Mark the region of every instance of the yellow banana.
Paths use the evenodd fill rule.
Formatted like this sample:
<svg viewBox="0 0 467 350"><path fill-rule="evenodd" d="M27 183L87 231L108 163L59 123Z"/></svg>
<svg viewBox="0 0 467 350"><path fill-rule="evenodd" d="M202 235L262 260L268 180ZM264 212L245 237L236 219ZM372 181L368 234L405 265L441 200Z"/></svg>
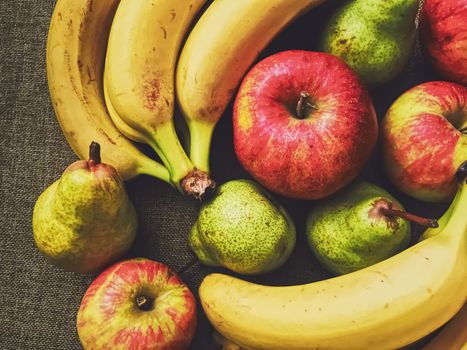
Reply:
<svg viewBox="0 0 467 350"><path fill-rule="evenodd" d="M107 40L112 20L119 1L115 0L86 1L66 0L57 0L49 30L46 54L48 82L51 98L56 115L67 140L77 155L82 159L87 159L89 146L92 141L98 142L102 148L102 161L112 165L126 181L140 174L148 174L168 182L170 181L169 172L165 167L146 156L136 148L134 144L118 131L107 112L102 90L102 80Z"/></svg>
<svg viewBox="0 0 467 350"><path fill-rule="evenodd" d="M323 2L325 0L273 0L263 1L241 0L214 0L195 25L185 44L178 62L176 74L176 92L178 102L189 127L191 136L190 157L196 167L204 171L209 172L209 152L212 133L216 124L223 113L247 70L254 62L258 55L277 34L298 16Z"/></svg>
<svg viewBox="0 0 467 350"><path fill-rule="evenodd" d="M462 308L445 326L438 335L425 346L422 350L457 350L467 348L467 303Z"/></svg>
<svg viewBox="0 0 467 350"><path fill-rule="evenodd" d="M149 0L145 1L121 0L114 18L109 38L104 75L107 104L111 107L115 123L126 136L140 142L145 142L154 148L171 173L172 182L189 193L195 190L194 196L198 194L197 187L184 186L187 183L192 184L191 179L199 180L197 171L185 153L176 134L173 122L174 98L174 80L176 60L181 43L189 24L206 0Z"/></svg>
<svg viewBox="0 0 467 350"><path fill-rule="evenodd" d="M280 287L263 286L220 274L209 274L201 284L199 291L202 307L216 330L229 340L247 349L287 350L306 349L396 349L411 343L425 336L445 323L456 314L467 300L467 182L465 178L467 161L463 166L464 176L457 195L450 207L441 219L439 228L426 230L422 241L389 259L359 271L322 281L303 285Z"/></svg>

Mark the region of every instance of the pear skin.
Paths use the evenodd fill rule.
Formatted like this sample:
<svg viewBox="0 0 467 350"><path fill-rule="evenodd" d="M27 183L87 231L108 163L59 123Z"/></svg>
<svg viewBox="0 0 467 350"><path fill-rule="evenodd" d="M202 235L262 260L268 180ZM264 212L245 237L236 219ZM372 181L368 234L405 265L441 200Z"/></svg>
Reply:
<svg viewBox="0 0 467 350"><path fill-rule="evenodd" d="M201 209L199 217L189 236L189 242L192 249L202 263L212 266L222 266L241 274L257 274L271 271L282 265L290 255L295 245L296 236L294 224L285 209L272 199L264 189L253 181L245 180L234 180L220 186L215 195L204 203Z"/></svg>
<svg viewBox="0 0 467 350"><path fill-rule="evenodd" d="M316 257L328 270L337 275L349 273L377 263L394 255L407 247L410 241L411 229L410 223L402 218L384 215L381 208L389 208L403 210L402 205L386 191L375 185L365 182L359 182L333 196L318 202L310 212L307 218L306 231L310 247Z"/></svg>
<svg viewBox="0 0 467 350"><path fill-rule="evenodd" d="M335 12L327 24L320 45L322 50L341 58L354 70L358 73L360 77L367 85L374 86L380 85L392 79L400 73L412 55L416 36L416 25L415 20L419 5L419 0L353 0L347 2Z"/></svg>
<svg viewBox="0 0 467 350"><path fill-rule="evenodd" d="M69 166L64 172L60 179L55 182L42 193L35 204L33 215L33 233L36 245L40 252L53 264L67 271L72 271L82 273L94 273L124 255L131 246L137 230L137 217L136 212L127 194L122 180L115 170L111 166L100 163L96 164L89 161L78 161Z"/></svg>

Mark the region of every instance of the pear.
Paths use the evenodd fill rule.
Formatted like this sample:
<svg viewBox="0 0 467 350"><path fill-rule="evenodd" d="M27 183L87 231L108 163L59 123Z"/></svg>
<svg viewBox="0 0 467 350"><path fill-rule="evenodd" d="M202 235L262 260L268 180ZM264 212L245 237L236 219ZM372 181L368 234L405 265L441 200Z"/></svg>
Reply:
<svg viewBox="0 0 467 350"><path fill-rule="evenodd" d="M218 188L216 193L203 204L198 218L189 235L189 244L201 262L210 266L222 266L238 273L245 274L257 274L271 271L282 265L290 255L295 245L296 238L295 225L286 210L271 197L268 192L255 182L248 180L233 180L222 185Z"/></svg>
<svg viewBox="0 0 467 350"><path fill-rule="evenodd" d="M337 275L349 273L369 266L393 256L407 247L411 239L411 228L409 220L425 226L437 227L437 220L421 218L405 212L401 204L385 190L373 184L366 182L359 182L333 196L319 202L308 214L306 226L306 231L309 245L317 258L328 270Z"/></svg>
<svg viewBox="0 0 467 350"><path fill-rule="evenodd" d="M335 12L325 27L321 42L321 49L341 58L354 70L367 85L374 86L382 84L390 80L399 74L406 64L412 54L416 36L416 25L415 20L419 5L419 0L354 0L347 2Z"/></svg>
<svg viewBox="0 0 467 350"><path fill-rule="evenodd" d="M60 179L55 182L42 193L35 204L33 215L33 235L38 249L53 264L65 270L83 273L94 273L125 254L132 244L137 230L137 217L136 212L127 194L122 180L113 167L100 162L100 146L96 143L92 143L90 147L90 159L78 161L72 164L65 170Z"/></svg>

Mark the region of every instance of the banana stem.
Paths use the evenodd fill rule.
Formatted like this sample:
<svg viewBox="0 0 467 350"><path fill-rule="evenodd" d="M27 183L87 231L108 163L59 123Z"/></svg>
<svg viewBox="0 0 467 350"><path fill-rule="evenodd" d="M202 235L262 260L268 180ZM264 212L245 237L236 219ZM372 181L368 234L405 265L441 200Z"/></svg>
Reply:
<svg viewBox="0 0 467 350"><path fill-rule="evenodd" d="M190 172L194 170L194 166L186 154L179 140L172 122L167 122L166 124L160 125L152 136L148 141L148 143L156 152L164 162L170 172L171 180L176 187L180 189L180 181L187 176Z"/></svg>
<svg viewBox="0 0 467 350"><path fill-rule="evenodd" d="M169 170L165 166L154 160L148 158L144 158L139 160L140 167L139 168L139 173L155 177L173 186L174 186L171 181L170 174Z"/></svg>
<svg viewBox="0 0 467 350"><path fill-rule="evenodd" d="M96 166L101 163L100 148L100 144L96 142L92 141L90 145L89 150L89 155L88 166L91 171L94 171Z"/></svg>
<svg viewBox="0 0 467 350"><path fill-rule="evenodd" d="M423 218L407 212L391 208L386 208L382 207L381 206L380 211L383 215L391 217L398 217L423 226L426 227L436 228L439 226L437 221L436 219L428 218Z"/></svg>
<svg viewBox="0 0 467 350"><path fill-rule="evenodd" d="M190 158L196 168L207 173L211 172L210 171L209 161L210 155L210 148L214 127L215 125L211 124L196 122L189 123L190 137Z"/></svg>

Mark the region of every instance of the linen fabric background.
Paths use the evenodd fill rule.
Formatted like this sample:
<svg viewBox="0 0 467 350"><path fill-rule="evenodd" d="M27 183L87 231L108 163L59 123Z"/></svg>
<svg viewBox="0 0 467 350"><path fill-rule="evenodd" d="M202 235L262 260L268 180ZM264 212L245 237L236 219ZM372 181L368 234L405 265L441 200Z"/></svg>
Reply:
<svg viewBox="0 0 467 350"><path fill-rule="evenodd" d="M0 349L71 349L82 349L76 331L75 317L82 297L94 277L64 272L48 264L35 247L32 234L31 219L34 204L41 192L60 176L63 170L77 158L65 140L51 106L47 84L45 65L45 50L48 27L55 0L3 0L0 9L0 41L1 45L0 74L0 164L1 184L0 213ZM186 237L197 216L200 203L183 197L168 186L153 178L142 176L127 183L128 192L138 211L140 224L136 242L128 257L142 256L166 263L176 271L185 265L193 256L188 247ZM315 203L278 198L287 208L294 218L297 226L297 246L288 262L277 271L261 276L245 278L256 282L277 285L287 285L314 281L329 277L312 256L306 244L304 233L305 215ZM339 1L330 0L301 18L287 29L262 52L262 57L287 49L315 49L321 26ZM414 56L403 73L396 79L382 88L370 90L380 119L391 103L404 91L417 84L438 78L432 71L417 46ZM213 177L220 183L237 178L248 178L236 159L232 145L231 110L230 105L215 132L211 160ZM447 206L426 204L409 199L394 189L387 181L382 171L379 154L377 149L360 177L381 185L402 201L406 208L418 214L439 217ZM213 349L212 330L198 303L199 318L197 331L190 349L205 350ZM181 276L195 294L203 277L213 271L229 272L222 269L209 268L196 264ZM414 240L420 231L415 230ZM411 348L419 348L421 342Z"/></svg>

